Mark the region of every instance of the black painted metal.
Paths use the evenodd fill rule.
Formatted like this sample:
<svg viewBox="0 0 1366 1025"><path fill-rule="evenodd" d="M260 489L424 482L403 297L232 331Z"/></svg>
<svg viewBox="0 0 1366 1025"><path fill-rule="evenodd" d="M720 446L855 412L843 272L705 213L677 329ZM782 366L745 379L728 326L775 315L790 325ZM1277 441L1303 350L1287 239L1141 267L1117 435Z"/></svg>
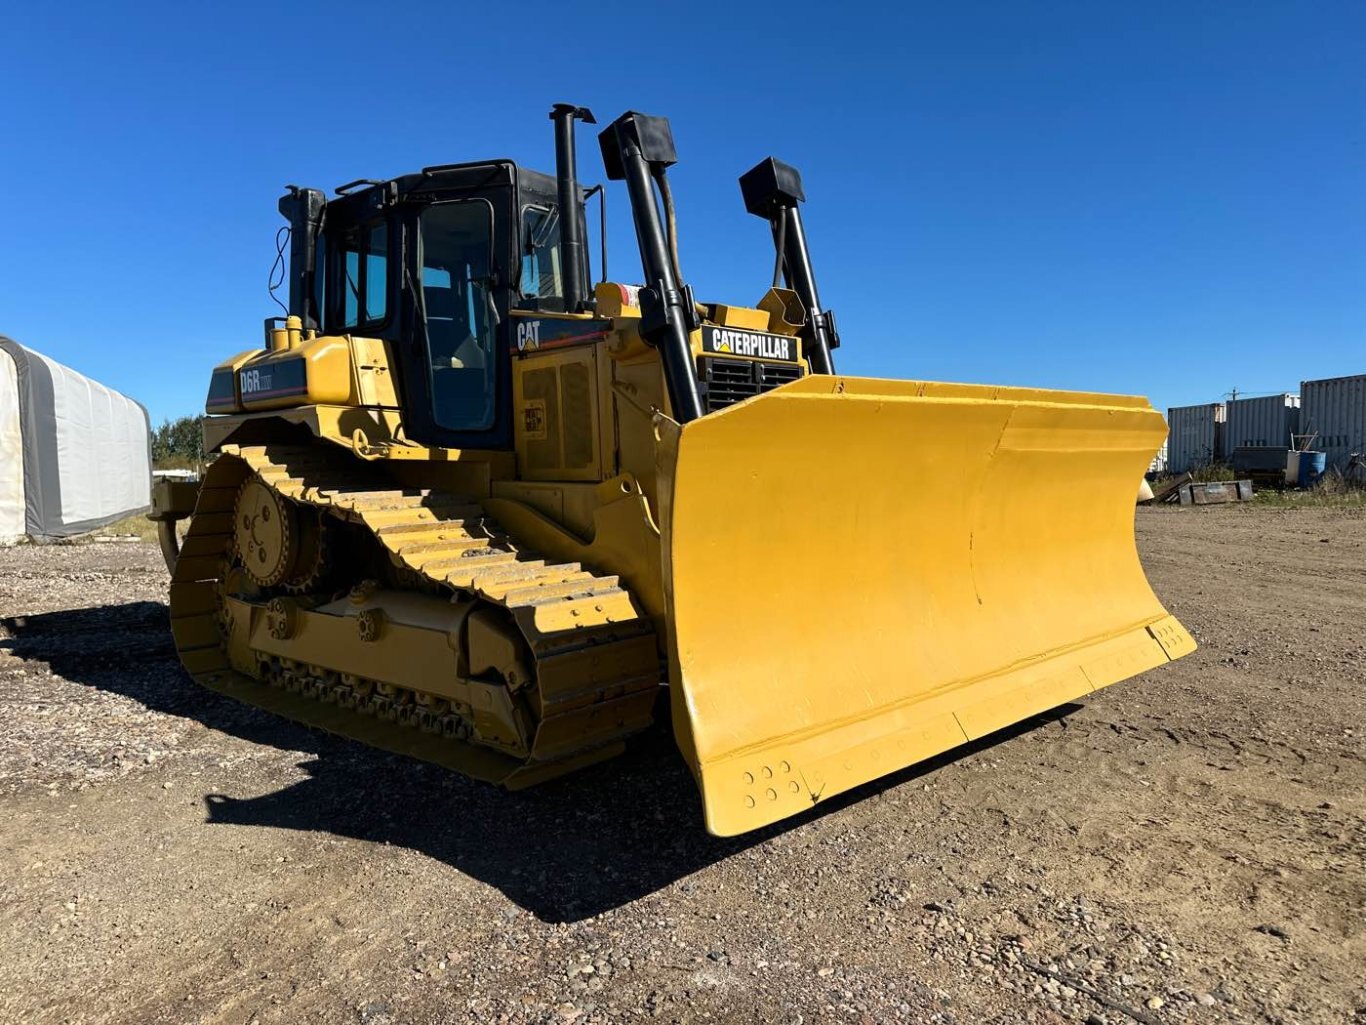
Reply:
<svg viewBox="0 0 1366 1025"><path fill-rule="evenodd" d="M806 357L813 373L834 374L832 351L839 343L832 313L821 306L798 204L805 199L799 171L770 156L740 178L741 191L748 211L769 221L774 237L778 263L782 266L786 282L806 306L808 319L801 332Z"/></svg>
<svg viewBox="0 0 1366 1025"><path fill-rule="evenodd" d="M317 306L316 275L317 246L326 204L324 194L316 189L288 186L290 191L280 199L278 206L280 213L290 221L289 313L300 317L304 329L320 329L320 311Z"/></svg>
<svg viewBox="0 0 1366 1025"><path fill-rule="evenodd" d="M775 240L783 239L785 276L789 287L796 293L808 310L808 320L802 332L809 364L813 373L830 374L834 372L832 350L837 344L830 312L822 310L799 210L794 204L780 213L785 221L785 226L774 226Z"/></svg>
<svg viewBox="0 0 1366 1025"><path fill-rule="evenodd" d="M681 424L701 417L704 411L688 336L697 323L691 291L675 275L656 200L652 177L662 177L665 168L676 161L668 120L627 111L598 135L609 179L626 181L647 287L640 292L642 337L660 351L673 417Z"/></svg>
<svg viewBox="0 0 1366 1025"><path fill-rule="evenodd" d="M557 194L560 218L560 242L562 269L564 277L564 298L566 312L576 313L581 310L585 296L586 273L583 203L577 180L575 132L574 120L581 120L588 124L597 123L590 110L570 104L559 103L554 105L549 115L555 126Z"/></svg>

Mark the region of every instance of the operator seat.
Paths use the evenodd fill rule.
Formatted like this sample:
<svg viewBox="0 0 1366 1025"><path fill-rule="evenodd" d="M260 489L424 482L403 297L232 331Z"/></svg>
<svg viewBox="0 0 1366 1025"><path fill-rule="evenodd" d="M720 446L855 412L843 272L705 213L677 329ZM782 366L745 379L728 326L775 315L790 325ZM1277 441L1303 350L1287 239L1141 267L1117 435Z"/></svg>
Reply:
<svg viewBox="0 0 1366 1025"><path fill-rule="evenodd" d="M433 412L438 424L455 429L478 429L488 426L492 399L491 367L486 367L485 355L470 331L467 314L468 304L452 287L424 286L431 371Z"/></svg>

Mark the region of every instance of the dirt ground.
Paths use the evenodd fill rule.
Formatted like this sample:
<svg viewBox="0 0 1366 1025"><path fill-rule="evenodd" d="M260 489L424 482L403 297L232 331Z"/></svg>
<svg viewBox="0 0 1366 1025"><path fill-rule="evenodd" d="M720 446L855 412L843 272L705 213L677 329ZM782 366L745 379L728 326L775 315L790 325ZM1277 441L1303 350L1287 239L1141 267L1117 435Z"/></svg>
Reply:
<svg viewBox="0 0 1366 1025"><path fill-rule="evenodd" d="M616 761L529 793L509 794L279 721L197 688L181 674L165 629L165 573L154 545L134 543L0 549L0 615L12 618L0 635L0 1022L356 1023L693 1021L1005 1023L1366 1022L1366 761L1366 517L1327 509L1140 509L1139 545L1155 588L1202 644L1195 656L828 803L796 822L731 841L706 836L692 782L662 736Z"/></svg>

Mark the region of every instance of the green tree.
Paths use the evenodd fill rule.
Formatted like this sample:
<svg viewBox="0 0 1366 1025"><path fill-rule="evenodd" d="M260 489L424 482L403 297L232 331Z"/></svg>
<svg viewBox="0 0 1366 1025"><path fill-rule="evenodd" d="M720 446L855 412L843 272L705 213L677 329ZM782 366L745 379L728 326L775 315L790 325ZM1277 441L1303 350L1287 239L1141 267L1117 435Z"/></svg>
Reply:
<svg viewBox="0 0 1366 1025"><path fill-rule="evenodd" d="M202 469L204 458L202 439L202 416L181 416L174 420L165 420L152 434L152 451L154 467L158 469Z"/></svg>

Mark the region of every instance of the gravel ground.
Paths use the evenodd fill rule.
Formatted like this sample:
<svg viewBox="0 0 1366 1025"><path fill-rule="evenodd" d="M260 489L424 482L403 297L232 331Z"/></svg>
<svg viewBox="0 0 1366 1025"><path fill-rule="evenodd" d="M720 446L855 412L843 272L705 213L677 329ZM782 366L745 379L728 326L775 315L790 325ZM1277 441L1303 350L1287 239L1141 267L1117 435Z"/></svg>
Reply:
<svg viewBox="0 0 1366 1025"><path fill-rule="evenodd" d="M510 794L281 722L195 687L180 672L165 630L165 574L154 544L134 543L0 549L0 616L0 678L0 1022L356 1023L693 1021L1005 1023L1366 1022L1366 763L1366 518L1337 511L1224 508L1138 511L1140 546L1155 588L1203 645L1192 657L831 802L799 821L731 841L706 836L692 783L662 734L639 744L624 758L528 793Z"/></svg>

